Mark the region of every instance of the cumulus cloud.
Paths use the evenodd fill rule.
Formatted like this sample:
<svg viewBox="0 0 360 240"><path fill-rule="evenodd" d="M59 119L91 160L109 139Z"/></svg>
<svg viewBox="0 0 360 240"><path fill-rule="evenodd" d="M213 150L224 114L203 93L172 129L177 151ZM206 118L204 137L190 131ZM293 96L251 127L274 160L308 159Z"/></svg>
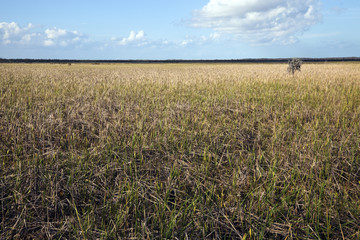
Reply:
<svg viewBox="0 0 360 240"><path fill-rule="evenodd" d="M296 42L296 35L305 31L312 25L320 21L321 16L319 12L319 8L320 4L319 0L274 0L270 1L258 0L210 0L202 9L194 11L191 26L202 28L210 28L220 33L229 33L234 34L247 41L255 43L277 42L288 43Z"/></svg>
<svg viewBox="0 0 360 240"><path fill-rule="evenodd" d="M63 29L60 29L55 28L51 29L47 29L46 28L45 33L48 39L55 39L60 37L63 36L67 35L67 31Z"/></svg>
<svg viewBox="0 0 360 240"><path fill-rule="evenodd" d="M146 36L145 32L143 30L137 31L132 30L127 37L112 37L109 43L104 44L101 49L122 47L137 48L141 47L145 47L149 49L158 49L181 48L185 48L193 46L197 46L209 43L220 38L221 35L218 33L212 33L206 36L205 35L199 36L186 36L182 39L176 40L158 39L154 39Z"/></svg>
<svg viewBox="0 0 360 240"><path fill-rule="evenodd" d="M59 29L55 27L46 29L44 30L37 27L30 23L24 27L19 26L16 22L0 22L0 38L3 44L8 45L18 45L16 44L25 45L29 45L33 46L35 45L39 45L47 47L52 46L63 46L63 47L76 44L81 44L87 41L87 38L82 34L77 31L70 31L63 29Z"/></svg>
<svg viewBox="0 0 360 240"><path fill-rule="evenodd" d="M131 31L128 37L119 38L121 39L115 37L111 38L111 40L116 42L121 45L135 44L142 45L145 43L145 34L143 30L141 30L137 32L133 31Z"/></svg>
<svg viewBox="0 0 360 240"><path fill-rule="evenodd" d="M80 43L86 41L86 39L83 34L82 34L77 31L70 31L63 29L59 29L55 27L53 28L47 29L44 31L45 35L45 40L44 38L43 45L46 46L53 46L57 45L65 47L66 46L73 44Z"/></svg>
<svg viewBox="0 0 360 240"><path fill-rule="evenodd" d="M24 43L28 41L31 41L31 38L35 36L34 34L30 34L29 32L33 27L34 26L30 23L25 27L20 27L17 23L13 22L9 23L5 22L1 22L0 25L0 34L2 41L2 43L7 45L16 42L20 43Z"/></svg>

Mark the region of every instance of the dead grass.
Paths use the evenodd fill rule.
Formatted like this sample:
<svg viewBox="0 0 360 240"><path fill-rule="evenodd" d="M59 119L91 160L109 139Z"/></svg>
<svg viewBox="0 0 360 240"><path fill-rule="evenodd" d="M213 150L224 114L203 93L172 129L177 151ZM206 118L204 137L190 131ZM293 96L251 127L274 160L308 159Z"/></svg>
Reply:
<svg viewBox="0 0 360 240"><path fill-rule="evenodd" d="M0 64L0 169L1 239L79 239L265 239L358 239L360 235L360 65L356 63L338 63L334 64L303 64L301 73L291 76L286 73L287 64L137 64L90 65Z"/></svg>

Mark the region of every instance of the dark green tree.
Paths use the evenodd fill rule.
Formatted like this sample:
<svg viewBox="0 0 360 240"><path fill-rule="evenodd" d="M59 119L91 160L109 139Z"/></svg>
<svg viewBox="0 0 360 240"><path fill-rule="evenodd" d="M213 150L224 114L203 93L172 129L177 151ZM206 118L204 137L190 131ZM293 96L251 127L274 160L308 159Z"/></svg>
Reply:
<svg viewBox="0 0 360 240"><path fill-rule="evenodd" d="M294 75L296 71L301 71L301 66L303 62L299 59L297 58L293 58L293 59L288 61L288 65L289 65L287 69L287 71L293 75Z"/></svg>

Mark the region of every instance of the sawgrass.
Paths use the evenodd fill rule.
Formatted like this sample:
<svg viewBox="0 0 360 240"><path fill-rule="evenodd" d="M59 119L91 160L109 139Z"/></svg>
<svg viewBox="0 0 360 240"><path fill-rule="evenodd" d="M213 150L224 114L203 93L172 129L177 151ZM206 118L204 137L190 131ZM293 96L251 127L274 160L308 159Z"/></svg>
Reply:
<svg viewBox="0 0 360 240"><path fill-rule="evenodd" d="M286 73L287 64L104 64L98 65L0 64L0 200L1 210L0 239L42 238L57 239L281 239L360 239L360 63L333 63L328 64L304 64L301 72L293 76Z"/></svg>

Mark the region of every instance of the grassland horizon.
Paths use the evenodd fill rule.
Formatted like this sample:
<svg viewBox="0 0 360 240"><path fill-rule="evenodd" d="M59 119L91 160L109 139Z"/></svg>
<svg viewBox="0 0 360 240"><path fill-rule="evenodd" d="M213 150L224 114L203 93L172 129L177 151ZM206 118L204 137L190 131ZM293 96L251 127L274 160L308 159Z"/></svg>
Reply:
<svg viewBox="0 0 360 240"><path fill-rule="evenodd" d="M161 64L180 63L241 63L286 63L293 58L251 58L229 59L48 59L14 58L13 59L7 58L0 58L0 63L42 63L69 64L73 63L80 64L82 63L99 64L130 63L128 64L137 63L148 63L153 64L157 63ZM341 62L360 62L360 57L330 57L316 58L302 57L301 60L307 63L318 63Z"/></svg>
<svg viewBox="0 0 360 240"><path fill-rule="evenodd" d="M191 63L169 64L71 64L0 64L0 202L1 208L0 239L260 239L360 239L360 63L344 63L304 64L301 71L292 76L287 73L287 64L201 64Z"/></svg>

